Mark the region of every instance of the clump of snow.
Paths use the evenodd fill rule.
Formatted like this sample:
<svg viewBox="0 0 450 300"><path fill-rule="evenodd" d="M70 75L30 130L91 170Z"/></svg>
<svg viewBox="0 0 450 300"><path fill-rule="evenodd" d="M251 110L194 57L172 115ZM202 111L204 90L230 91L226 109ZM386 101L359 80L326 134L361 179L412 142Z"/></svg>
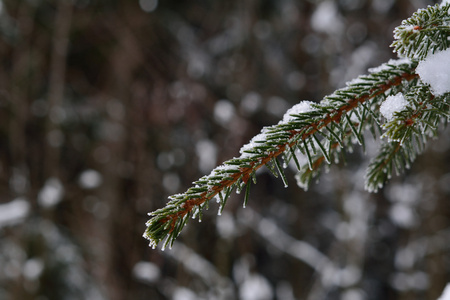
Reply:
<svg viewBox="0 0 450 300"><path fill-rule="evenodd" d="M391 121L393 118L395 113L398 112L403 111L409 104L404 97L402 93L399 93L394 96L388 96L385 101L381 104L380 111L383 116L388 120L386 121Z"/></svg>
<svg viewBox="0 0 450 300"><path fill-rule="evenodd" d="M438 300L450 300L450 282L445 288L442 295L441 296Z"/></svg>
<svg viewBox="0 0 450 300"><path fill-rule="evenodd" d="M430 85L434 95L438 96L446 93L450 92L450 48L443 51L438 52L430 55L424 60L420 62L416 69L416 70L422 81Z"/></svg>
<svg viewBox="0 0 450 300"><path fill-rule="evenodd" d="M293 115L297 115L303 113L309 112L314 110L313 106L314 102L308 101L302 101L291 108L284 114L283 119L278 123L281 124L286 124L290 122L290 121L294 119Z"/></svg>
<svg viewBox="0 0 450 300"><path fill-rule="evenodd" d="M388 70L392 67L389 66L398 66L403 64L407 64L411 63L411 60L408 58L401 58L399 59L390 59L388 62L381 65L377 67L371 68L369 68L369 73L377 73L383 71Z"/></svg>
<svg viewBox="0 0 450 300"><path fill-rule="evenodd" d="M440 5L440 7L442 7L448 4L450 4L450 0L443 0Z"/></svg>
<svg viewBox="0 0 450 300"><path fill-rule="evenodd" d="M241 156L242 158L247 157L252 155L248 153L246 153L246 151L250 151L254 149L256 146L260 145L267 140L267 135L265 129L263 129L260 133L252 138L249 143L242 146L240 150Z"/></svg>

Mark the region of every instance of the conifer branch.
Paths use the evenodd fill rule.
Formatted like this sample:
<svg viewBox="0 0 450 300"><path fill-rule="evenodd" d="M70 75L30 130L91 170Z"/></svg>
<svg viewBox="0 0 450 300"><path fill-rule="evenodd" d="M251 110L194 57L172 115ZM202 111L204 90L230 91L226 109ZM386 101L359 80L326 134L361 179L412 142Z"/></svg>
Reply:
<svg viewBox="0 0 450 300"><path fill-rule="evenodd" d="M389 179L394 170L399 174L410 167L416 158L424 149L427 141L427 136L433 138L437 136L437 130L440 123L444 120L448 120L449 116L450 102L450 95L443 97L436 97L430 92L429 88L418 82L418 85L412 88L405 96L409 101L409 106L403 111L397 112L394 118L382 126L386 130L382 137L387 138L388 142L383 144L379 154L369 165L366 177L366 188L370 191L374 192L383 186L384 182Z"/></svg>
<svg viewBox="0 0 450 300"><path fill-rule="evenodd" d="M401 25L394 30L394 36L395 40L391 45L398 54L402 57L407 57L411 59L417 59L421 60L430 54L450 47L450 41L448 38L450 34L450 3L443 5L436 4L425 9L421 9L416 12L409 18L403 21Z"/></svg>
<svg viewBox="0 0 450 300"><path fill-rule="evenodd" d="M339 162L338 153L340 148L356 142L361 144L364 139L360 128L364 128L364 124L371 126L371 116L364 119L357 116L366 115L368 107L379 106L379 102L386 97L385 93L389 93L399 87L406 81L416 80L417 76L414 72L415 64L406 60L391 61L367 75L362 76L350 83L344 88L327 97L319 104L308 103L308 111L300 113L287 114L284 120L276 125L264 128L260 134L253 138L251 142L242 148L240 157L231 159L215 169L208 175L201 178L190 188L184 193L170 196L168 204L163 208L151 213L152 218L147 222L147 229L143 236L150 240L150 246L155 247L162 239L166 238L163 248L170 246L191 217L201 219L201 211L208 207L210 200L215 197L220 205L219 213L234 188L239 193L245 186L248 191L250 185L250 181L260 167L273 163L274 173L279 173L287 185L283 169L279 165L278 157L283 156L286 164L296 155L291 152L297 149L302 153L306 155L311 173L306 179L305 185L316 175L323 161L331 162L333 157L334 162ZM244 205L248 198L248 192L246 197Z"/></svg>
<svg viewBox="0 0 450 300"><path fill-rule="evenodd" d="M220 215L233 190L239 193L245 189L244 208L248 201L251 182L256 183L255 171L266 165L275 177L280 176L286 187L288 182L283 169L292 159L299 172L296 177L298 185L306 189L312 179L318 176L324 164L338 163L343 156L343 150L351 149L355 143L364 147L364 134L368 129L375 138L379 138L378 132L384 131L380 139L382 144L379 153L369 165L366 177L366 188L370 191L377 191L391 175L395 171L399 173L408 168L425 146L428 137L436 137L439 124L446 124L449 117L450 97L449 88L433 94L429 86L423 83L416 72L419 62L434 52L449 48L449 18L450 4L433 6L417 12L395 29L395 51L408 58L393 60L369 71L368 75L360 76L318 103L303 101L291 108L279 123L265 128L240 150L240 157L228 160L207 175L194 182L192 187L183 193L170 196L166 206L151 213L144 236L154 249L163 239L163 249L171 246L190 218L197 218L201 221L203 210L208 208L210 200L215 198L218 204ZM392 100L399 109L393 109L388 107Z"/></svg>

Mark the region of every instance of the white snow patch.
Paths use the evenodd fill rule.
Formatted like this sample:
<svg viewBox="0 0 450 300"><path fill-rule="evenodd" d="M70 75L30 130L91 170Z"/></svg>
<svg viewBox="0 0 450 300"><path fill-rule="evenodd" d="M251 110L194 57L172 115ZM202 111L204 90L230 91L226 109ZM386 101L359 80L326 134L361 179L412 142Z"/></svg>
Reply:
<svg viewBox="0 0 450 300"><path fill-rule="evenodd" d="M218 150L217 145L213 142L209 140L205 139L201 139L203 140L198 141L196 145L196 153L198 157L199 161L198 160L199 168L203 173L206 173L213 169L216 164Z"/></svg>
<svg viewBox="0 0 450 300"><path fill-rule="evenodd" d="M383 64L378 67L373 68L369 68L369 73L376 73L390 69L390 66L398 66L402 64L407 64L411 63L411 60L408 58L402 58L400 59L390 59L387 63Z"/></svg>
<svg viewBox="0 0 450 300"><path fill-rule="evenodd" d="M44 186L38 195L38 203L43 207L47 208L52 207L59 203L62 199L64 192L64 188L62 184L59 179L55 178L51 177L53 178L50 178L46 181Z"/></svg>
<svg viewBox="0 0 450 300"><path fill-rule="evenodd" d="M322 32L327 33L331 35L337 34L341 34L345 28L344 23L341 16L338 11L336 4L332 1L325 1L320 4L314 12L311 18L311 25L314 30L318 32Z"/></svg>
<svg viewBox="0 0 450 300"><path fill-rule="evenodd" d="M245 300L268 300L273 298L273 290L270 284L266 278L258 274L253 274L246 278L241 285L239 291L240 299Z"/></svg>
<svg viewBox="0 0 450 300"><path fill-rule="evenodd" d="M139 261L141 262L136 263L134 267L133 268L133 276L140 280L151 283L157 282L160 277L161 273L159 268L156 264L149 262L143 261Z"/></svg>
<svg viewBox="0 0 450 300"><path fill-rule="evenodd" d="M30 205L25 199L21 198L17 198L6 204L0 204L0 228L6 225L10 225L18 223L24 219L29 213L30 209Z"/></svg>
<svg viewBox="0 0 450 300"><path fill-rule="evenodd" d="M226 212L223 212L222 217L218 218L217 219L216 224L216 228L220 236L226 239L227 238L231 238L235 236L237 232L236 225L233 217L230 213Z"/></svg>
<svg viewBox="0 0 450 300"><path fill-rule="evenodd" d="M296 115L312 111L315 109L311 105L315 103L314 102L308 101L302 101L291 108L284 114L283 119L278 123L281 124L286 124L295 119L294 115Z"/></svg>
<svg viewBox="0 0 450 300"><path fill-rule="evenodd" d="M263 129L260 133L252 138L249 143L242 146L240 150L241 156L242 158L250 156L252 155L244 151L249 151L253 149L255 147L264 143L267 139L267 135L265 131L265 129Z"/></svg>
<svg viewBox="0 0 450 300"><path fill-rule="evenodd" d="M393 118L395 113L398 112L403 111L408 105L409 104L404 97L402 93L399 93L394 96L391 96L387 97L385 101L381 104L380 111L383 116L388 120L386 121L391 121Z"/></svg>
<svg viewBox="0 0 450 300"><path fill-rule="evenodd" d="M400 227L405 228L411 228L417 225L417 217L415 212L413 208L408 205L400 203L397 203L392 206L389 212L389 215L392 221Z"/></svg>
<svg viewBox="0 0 450 300"><path fill-rule="evenodd" d="M172 300L195 300L199 299L197 295L191 290L187 288L183 287L177 287L173 293L172 298Z"/></svg>
<svg viewBox="0 0 450 300"><path fill-rule="evenodd" d="M450 48L433 54L431 54L424 60L420 62L416 69L416 70L422 81L430 85L433 92L436 96L442 95L450 92Z"/></svg>
<svg viewBox="0 0 450 300"><path fill-rule="evenodd" d="M235 170L239 170L239 167L235 165L229 164L224 164L220 165L213 170L210 175L213 176L215 176L220 171Z"/></svg>
<svg viewBox="0 0 450 300"><path fill-rule="evenodd" d="M92 169L88 169L88 170L83 171L80 176L78 181L80 186L85 189L92 189L96 188L102 184L103 180L102 175L97 171Z"/></svg>
<svg viewBox="0 0 450 300"><path fill-rule="evenodd" d="M442 7L448 4L450 4L450 0L443 0L440 5L440 7Z"/></svg>
<svg viewBox="0 0 450 300"><path fill-rule="evenodd" d="M355 288L351 288L346 290L342 293L341 299L344 300L361 300L366 299L366 297L363 291L359 289Z"/></svg>
<svg viewBox="0 0 450 300"><path fill-rule="evenodd" d="M441 296L438 300L450 300L450 283L448 283L445 288L442 295Z"/></svg>
<svg viewBox="0 0 450 300"><path fill-rule="evenodd" d="M231 122L235 115L235 108L233 104L230 101L222 99L217 102L214 107L214 119L221 125L226 127L227 125Z"/></svg>
<svg viewBox="0 0 450 300"><path fill-rule="evenodd" d="M244 96L242 100L240 105L240 109L245 113L250 115L256 112L261 108L262 102L261 96L258 93L254 92L250 92Z"/></svg>
<svg viewBox="0 0 450 300"><path fill-rule="evenodd" d="M42 259L36 258L31 258L26 261L23 266L23 275L29 280L34 280L38 279L44 269L44 263Z"/></svg>

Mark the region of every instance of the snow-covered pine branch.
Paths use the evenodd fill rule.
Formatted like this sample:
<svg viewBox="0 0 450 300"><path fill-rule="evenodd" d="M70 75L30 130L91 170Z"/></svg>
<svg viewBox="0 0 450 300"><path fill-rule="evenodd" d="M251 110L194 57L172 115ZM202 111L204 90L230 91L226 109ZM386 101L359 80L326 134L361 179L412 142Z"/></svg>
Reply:
<svg viewBox="0 0 450 300"><path fill-rule="evenodd" d="M296 176L299 186L306 189L312 179L317 177L325 162L329 164L339 162L346 149L358 144L364 147L364 134L368 129L381 144L381 149L368 168L365 187L370 191L377 191L394 171L401 172L411 164L424 147L428 137L436 137L439 124L447 122L449 116L450 80L449 19L450 4L433 6L417 12L396 29L394 47L402 58L391 61L350 82L343 88L326 97L319 103L304 101L291 108L279 123L265 128L246 145L241 148L239 157L228 160L207 175L194 182L192 187L183 193L170 196L166 206L151 213L144 236L154 248L164 239L163 248L170 247L190 218L202 218L202 212L214 197L219 205L219 215L233 190L239 193L245 189L244 207L248 200L251 182L256 183L255 171L265 165L276 177L280 176L287 187L287 181L283 169L292 159L300 172Z"/></svg>
<svg viewBox="0 0 450 300"><path fill-rule="evenodd" d="M430 54L435 52L444 50L450 47L450 41L448 37L450 34L450 23L449 4L444 2L440 5L430 6L425 9L421 9L416 12L409 18L403 21L400 26L396 27L394 31L394 36L395 40L391 45L400 57L409 57L407 58L422 60Z"/></svg>

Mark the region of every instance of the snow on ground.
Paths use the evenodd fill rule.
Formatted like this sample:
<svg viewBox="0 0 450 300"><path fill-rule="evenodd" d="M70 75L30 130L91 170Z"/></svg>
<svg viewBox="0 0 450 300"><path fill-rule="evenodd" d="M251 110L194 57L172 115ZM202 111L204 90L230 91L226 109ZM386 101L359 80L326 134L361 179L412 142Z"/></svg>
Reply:
<svg viewBox="0 0 450 300"><path fill-rule="evenodd" d="M419 75L422 81L430 85L434 95L438 96L450 92L450 48L433 54L431 54L424 60L420 62L416 69L416 71Z"/></svg>

